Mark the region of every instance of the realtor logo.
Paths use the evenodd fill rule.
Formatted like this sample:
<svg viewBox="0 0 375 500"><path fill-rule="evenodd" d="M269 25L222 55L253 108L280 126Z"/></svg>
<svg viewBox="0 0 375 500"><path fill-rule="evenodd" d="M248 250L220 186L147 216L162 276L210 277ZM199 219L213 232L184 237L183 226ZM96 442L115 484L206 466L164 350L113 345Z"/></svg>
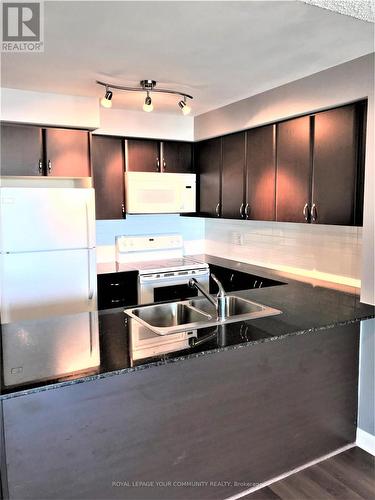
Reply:
<svg viewBox="0 0 375 500"><path fill-rule="evenodd" d="M43 51L42 31L42 2L28 1L22 2L4 2L2 5L2 52L39 52Z"/></svg>

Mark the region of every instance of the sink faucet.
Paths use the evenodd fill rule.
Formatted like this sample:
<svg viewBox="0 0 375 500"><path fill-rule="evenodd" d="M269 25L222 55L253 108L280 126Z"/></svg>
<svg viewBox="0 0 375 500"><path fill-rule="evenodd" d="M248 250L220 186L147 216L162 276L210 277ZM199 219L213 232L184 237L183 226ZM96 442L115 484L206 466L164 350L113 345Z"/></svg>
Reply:
<svg viewBox="0 0 375 500"><path fill-rule="evenodd" d="M198 289L214 306L216 308L218 319L225 320L227 316L227 306L226 293L222 284L216 277L215 275L211 273L211 276L218 286L219 289L216 300L203 288L195 278L191 278L189 281L189 286L193 288L194 287Z"/></svg>

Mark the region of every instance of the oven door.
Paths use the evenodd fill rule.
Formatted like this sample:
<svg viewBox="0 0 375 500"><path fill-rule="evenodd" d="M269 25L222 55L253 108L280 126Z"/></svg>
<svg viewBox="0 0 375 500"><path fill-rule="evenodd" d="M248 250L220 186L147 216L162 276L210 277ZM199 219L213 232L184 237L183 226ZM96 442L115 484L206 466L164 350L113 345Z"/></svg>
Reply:
<svg viewBox="0 0 375 500"><path fill-rule="evenodd" d="M184 300L198 295L197 289L189 287L189 280L194 277L198 280L200 284L208 290L209 284L209 269L196 269L196 270L165 273L144 274L139 276L138 281L138 304L148 304L165 301L174 300Z"/></svg>

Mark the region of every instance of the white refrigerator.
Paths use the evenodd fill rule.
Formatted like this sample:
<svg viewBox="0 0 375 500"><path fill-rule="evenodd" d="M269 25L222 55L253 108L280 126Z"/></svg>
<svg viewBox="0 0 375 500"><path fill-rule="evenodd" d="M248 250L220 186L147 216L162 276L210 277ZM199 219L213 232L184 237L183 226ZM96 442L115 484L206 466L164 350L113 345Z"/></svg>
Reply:
<svg viewBox="0 0 375 500"><path fill-rule="evenodd" d="M1 322L6 323L55 315L59 315L96 310L95 210L94 193L93 188L61 187L56 183L38 185L30 181L28 187L0 187L0 272L1 276L0 305Z"/></svg>
<svg viewBox="0 0 375 500"><path fill-rule="evenodd" d="M23 321L2 325L3 383L5 387L10 387L15 385L35 383L53 379L75 377L96 373L100 363L98 312L86 312L78 314L59 316L28 321Z"/></svg>

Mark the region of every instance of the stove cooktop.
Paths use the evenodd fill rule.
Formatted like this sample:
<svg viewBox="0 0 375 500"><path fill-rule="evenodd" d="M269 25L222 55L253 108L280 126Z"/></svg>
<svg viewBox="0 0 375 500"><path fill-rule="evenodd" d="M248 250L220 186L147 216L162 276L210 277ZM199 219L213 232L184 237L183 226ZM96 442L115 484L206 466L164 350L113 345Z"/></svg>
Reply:
<svg viewBox="0 0 375 500"><path fill-rule="evenodd" d="M208 264L189 257L182 257L180 258L175 258L162 260L150 261L135 262L131 264L138 270L140 274L165 272L185 270L188 269L196 269L209 268Z"/></svg>

